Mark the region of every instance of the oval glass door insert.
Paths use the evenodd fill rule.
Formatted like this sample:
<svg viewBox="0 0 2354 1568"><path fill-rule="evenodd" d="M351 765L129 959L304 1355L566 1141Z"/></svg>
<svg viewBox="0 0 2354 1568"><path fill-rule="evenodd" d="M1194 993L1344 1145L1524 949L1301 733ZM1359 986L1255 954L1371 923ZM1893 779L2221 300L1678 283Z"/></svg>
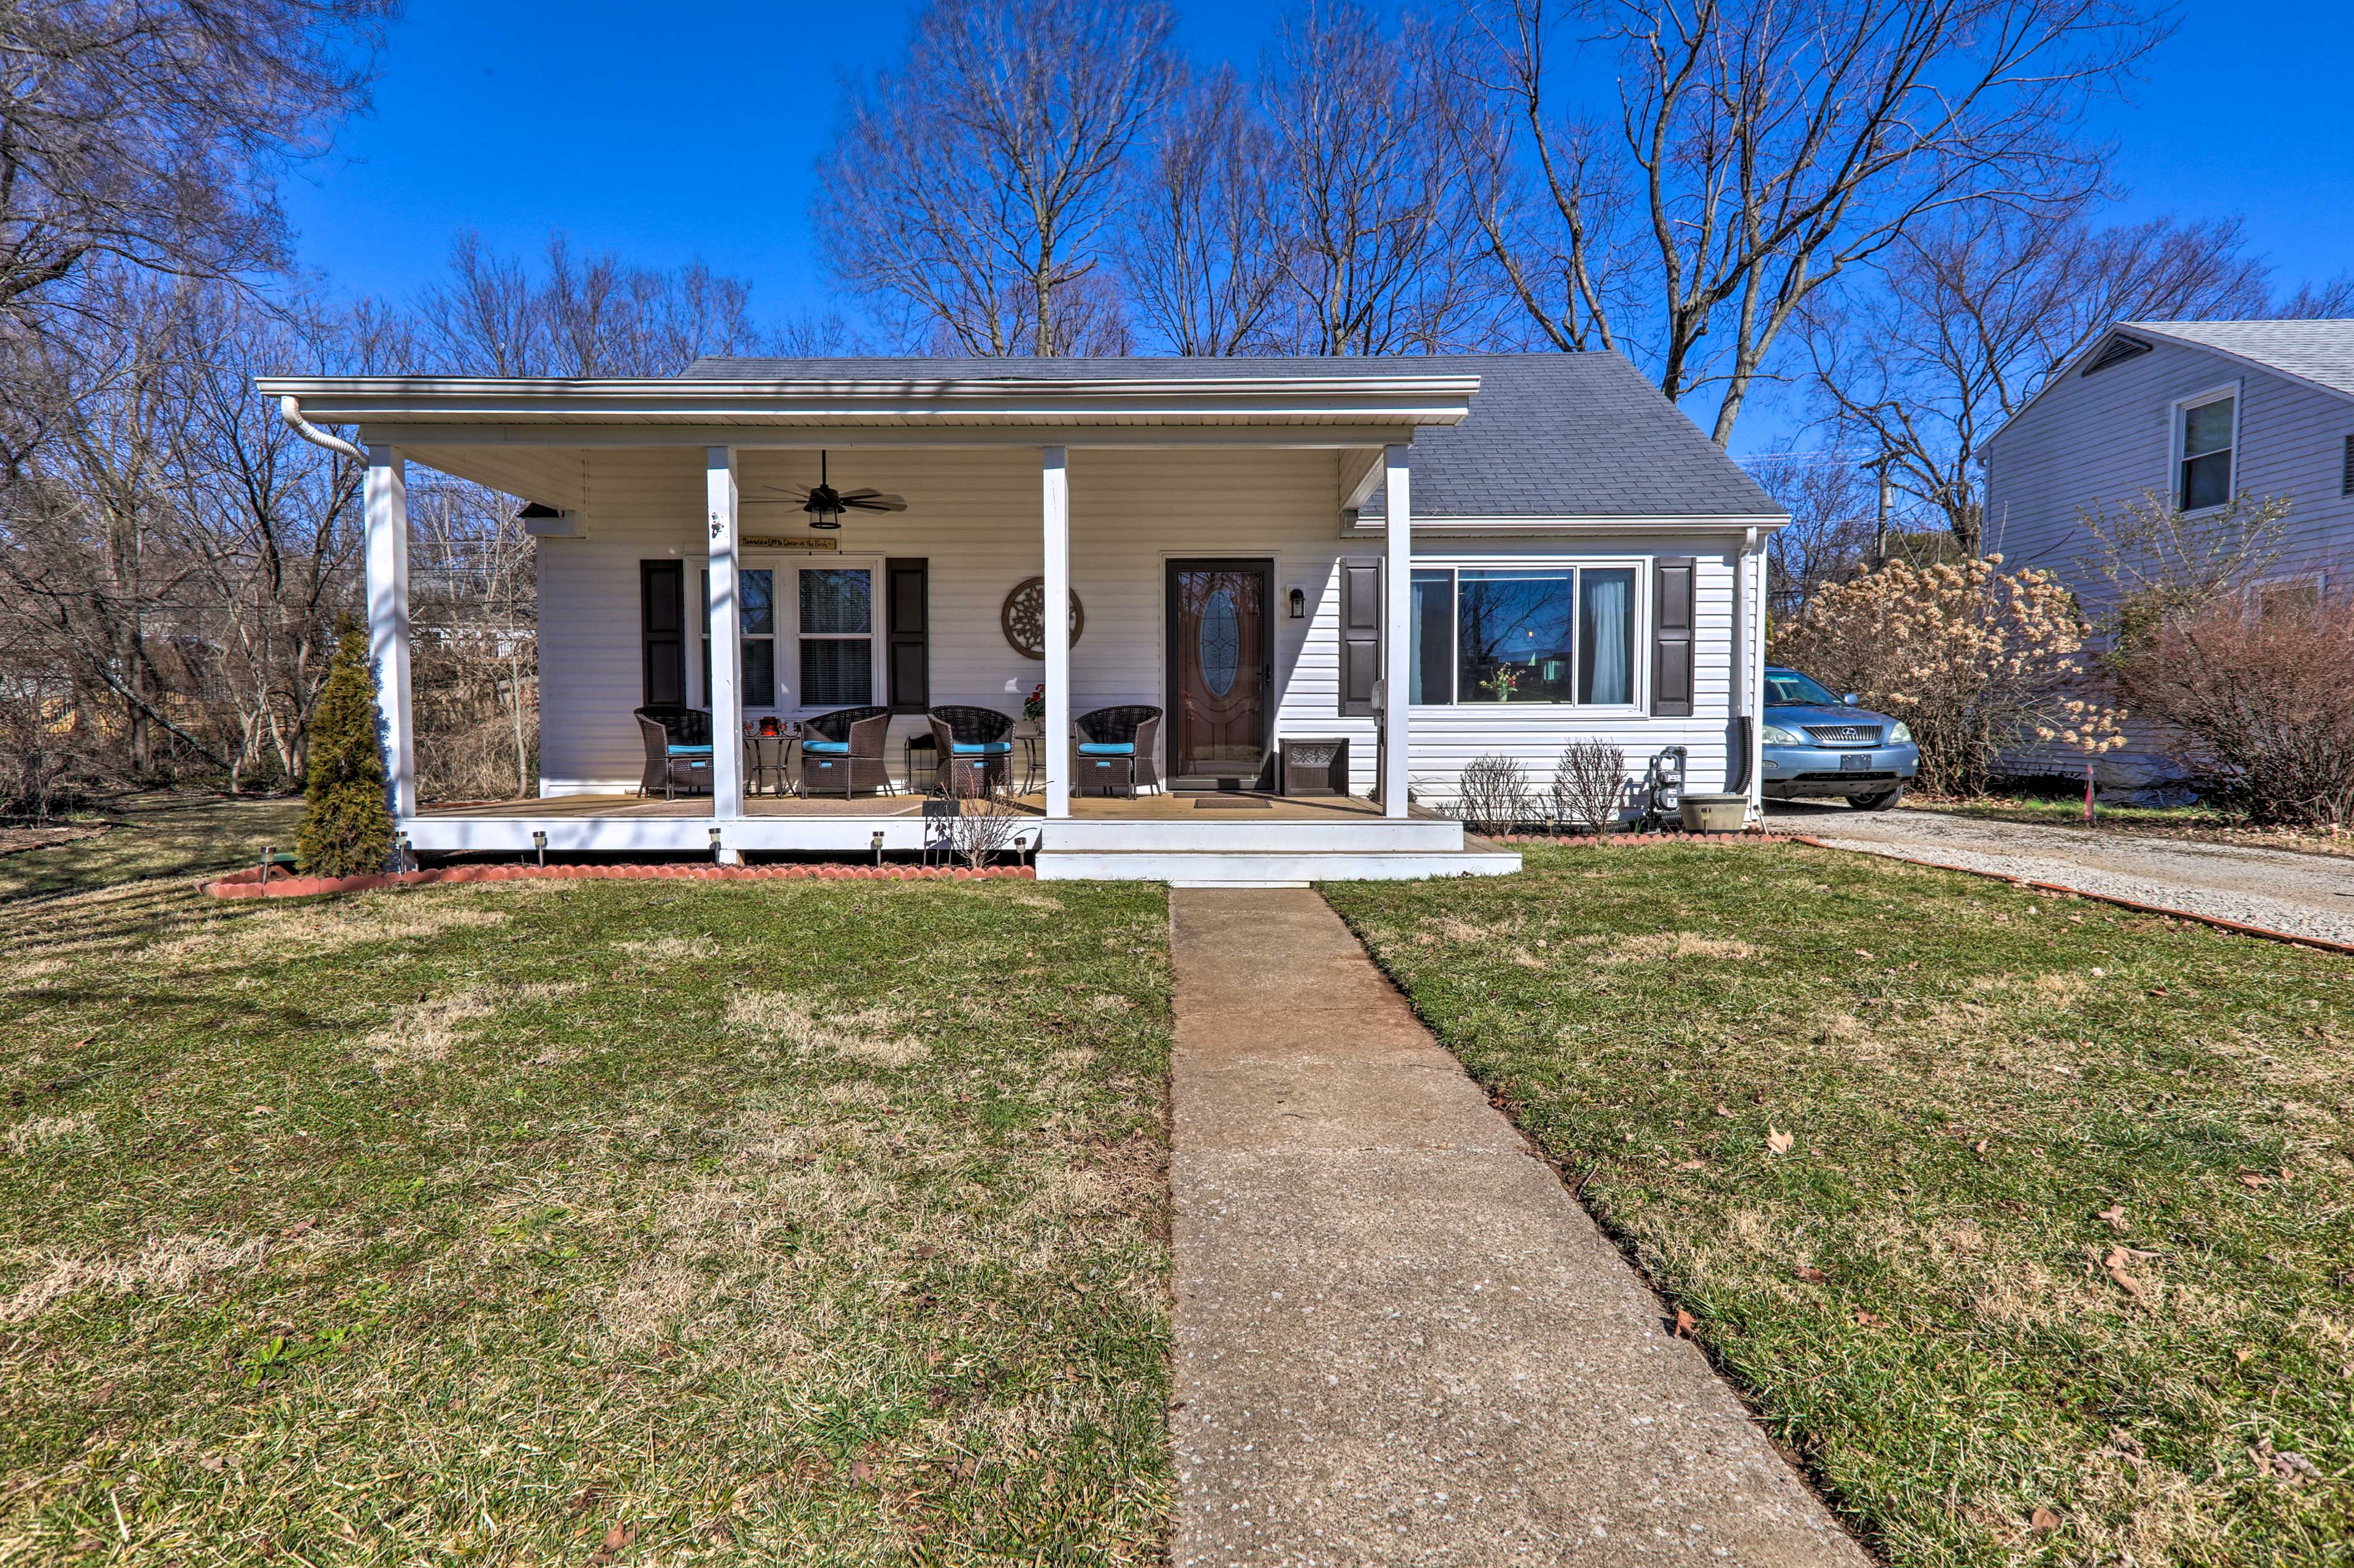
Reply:
<svg viewBox="0 0 2354 1568"><path fill-rule="evenodd" d="M1213 694L1224 698L1232 689L1239 669L1240 629L1237 607L1230 591L1221 587L1208 596L1199 623L1199 661L1205 684Z"/></svg>

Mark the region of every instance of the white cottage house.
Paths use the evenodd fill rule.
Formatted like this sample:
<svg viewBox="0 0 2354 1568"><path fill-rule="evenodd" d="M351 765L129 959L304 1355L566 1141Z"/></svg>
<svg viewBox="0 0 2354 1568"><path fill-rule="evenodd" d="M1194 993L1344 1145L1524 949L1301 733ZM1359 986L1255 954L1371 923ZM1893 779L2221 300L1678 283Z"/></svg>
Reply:
<svg viewBox="0 0 2354 1568"><path fill-rule="evenodd" d="M1757 793L1755 728L1764 647L1762 543L1785 514L1626 360L1611 353L1373 359L705 359L671 380L267 377L260 387L313 440L353 425L366 462L368 602L398 825L415 850L848 853L922 846L929 709L949 704L1013 714L1043 684L1044 718L1012 772L1037 821L1032 842L1041 876L1256 882L1509 872L1519 856L1473 839L1444 813L1467 762L1500 752L1544 779L1566 742L1595 736L1624 748L1632 776L1665 747L1684 747L1691 789ZM418 800L408 685L405 468L416 462L527 499L539 545L540 800L492 808ZM880 787L801 794L791 748L726 738L854 707L888 710ZM641 707L709 713L708 792L649 791ZM1117 705L1163 710L1137 798L1087 789L1104 762L1073 721ZM1284 758L1331 763L1308 795Z"/></svg>

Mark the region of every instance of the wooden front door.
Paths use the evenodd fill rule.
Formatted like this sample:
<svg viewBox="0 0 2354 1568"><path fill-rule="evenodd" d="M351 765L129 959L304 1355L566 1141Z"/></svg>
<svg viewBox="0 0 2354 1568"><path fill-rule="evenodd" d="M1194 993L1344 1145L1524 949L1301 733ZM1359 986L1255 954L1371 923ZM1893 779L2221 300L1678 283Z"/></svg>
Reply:
<svg viewBox="0 0 2354 1568"><path fill-rule="evenodd" d="M1270 601L1272 561L1261 559L1171 560L1166 570L1168 753L1172 788L1204 789L1246 789L1257 787L1267 760L1273 724L1273 622Z"/></svg>

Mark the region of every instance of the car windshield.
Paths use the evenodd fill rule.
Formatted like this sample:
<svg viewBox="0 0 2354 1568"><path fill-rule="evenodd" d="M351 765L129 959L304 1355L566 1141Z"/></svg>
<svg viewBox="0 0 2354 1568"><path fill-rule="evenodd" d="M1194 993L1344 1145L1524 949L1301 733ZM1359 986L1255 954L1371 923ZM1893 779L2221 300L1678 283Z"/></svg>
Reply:
<svg viewBox="0 0 2354 1568"><path fill-rule="evenodd" d="M1789 671L1768 671L1766 677L1768 692L1768 705L1840 705L1840 699L1804 674Z"/></svg>

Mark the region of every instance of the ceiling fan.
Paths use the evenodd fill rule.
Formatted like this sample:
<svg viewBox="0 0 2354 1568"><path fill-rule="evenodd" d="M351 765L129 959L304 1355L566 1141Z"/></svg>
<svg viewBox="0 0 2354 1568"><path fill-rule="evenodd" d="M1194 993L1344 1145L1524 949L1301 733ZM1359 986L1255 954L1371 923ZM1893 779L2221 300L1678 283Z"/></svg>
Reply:
<svg viewBox="0 0 2354 1568"><path fill-rule="evenodd" d="M830 486L826 452L821 451L821 482L817 487L766 486L780 501L798 503L810 516L810 527L818 530L839 530L844 511L898 512L907 509L903 497L869 489L842 492Z"/></svg>

